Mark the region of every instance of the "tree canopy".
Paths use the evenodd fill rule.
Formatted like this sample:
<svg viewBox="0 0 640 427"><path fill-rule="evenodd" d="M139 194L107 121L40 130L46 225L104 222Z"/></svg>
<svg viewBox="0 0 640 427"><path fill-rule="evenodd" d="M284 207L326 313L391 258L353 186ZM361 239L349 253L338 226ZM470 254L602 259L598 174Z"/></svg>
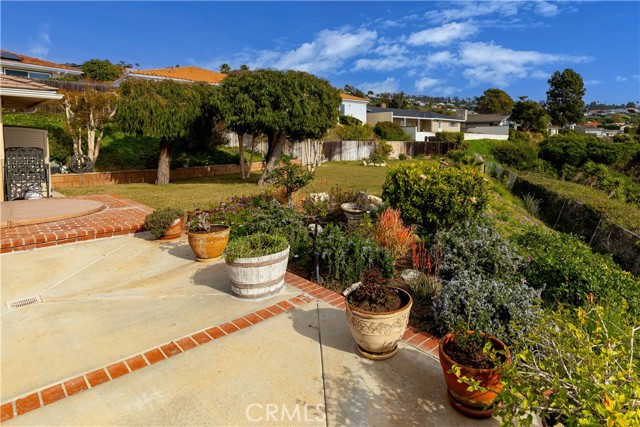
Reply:
<svg viewBox="0 0 640 427"><path fill-rule="evenodd" d="M261 69L252 71L242 71L229 74L221 84L218 96L213 97L212 103L224 118L229 128L238 133L263 134L267 136L269 144L266 158L267 164L259 183L264 183L268 172L276 165L287 139L294 142L312 138L321 138L328 130L336 125L339 113L340 98L338 90L334 88L325 80L304 72L296 71L281 71Z"/></svg>
<svg viewBox="0 0 640 427"><path fill-rule="evenodd" d="M491 88L486 90L485 90L482 96L478 97L475 111L481 114L489 114L508 113L513 109L514 102L508 94L502 90L497 88Z"/></svg>
<svg viewBox="0 0 640 427"><path fill-rule="evenodd" d="M510 119L519 125L520 130L524 131L543 132L547 127L549 123L549 118L545 110L541 104L535 101L523 99L515 103L513 107Z"/></svg>
<svg viewBox="0 0 640 427"><path fill-rule="evenodd" d="M561 73L558 71L554 72L548 81L550 89L546 92L547 96L547 110L553 124L560 126L564 126L567 124L577 124L582 123L584 117L583 110L585 105L583 99L585 92L583 80L580 74L571 69L566 69Z"/></svg>
<svg viewBox="0 0 640 427"><path fill-rule="evenodd" d="M91 59L84 62L81 67L86 79L102 82L111 82L116 80L122 76L122 66L111 63L108 59L101 60L99 59Z"/></svg>
<svg viewBox="0 0 640 427"><path fill-rule="evenodd" d="M191 138L203 136L212 129L212 117L206 106L205 101L215 89L212 85L180 83L170 80L156 81L152 80L128 79L120 86L120 96L117 107L116 122L124 133L160 138L160 150L158 166L157 184L165 184L169 182L171 151L176 143Z"/></svg>

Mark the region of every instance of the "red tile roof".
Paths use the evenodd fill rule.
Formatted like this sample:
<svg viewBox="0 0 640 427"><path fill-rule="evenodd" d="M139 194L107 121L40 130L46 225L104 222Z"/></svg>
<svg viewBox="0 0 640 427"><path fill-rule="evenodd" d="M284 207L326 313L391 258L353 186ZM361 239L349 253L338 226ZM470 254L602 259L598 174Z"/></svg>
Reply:
<svg viewBox="0 0 640 427"><path fill-rule="evenodd" d="M359 97L352 95L344 93L341 93L340 95L342 99L349 100L360 101L369 102L369 100L364 98Z"/></svg>
<svg viewBox="0 0 640 427"><path fill-rule="evenodd" d="M160 77L165 78L185 80L197 82L204 82L214 84L219 84L227 75L193 66L180 67L171 67L159 69L145 70L132 70L128 73L131 75L143 75Z"/></svg>
<svg viewBox="0 0 640 427"><path fill-rule="evenodd" d="M2 59L3 62L19 64L24 64L41 66L45 67L62 69L67 70L82 72L82 70L78 68L68 66L37 58L31 57L24 55L4 50L1 50L0 52L5 53L16 55L22 59L22 61L14 60L3 58Z"/></svg>

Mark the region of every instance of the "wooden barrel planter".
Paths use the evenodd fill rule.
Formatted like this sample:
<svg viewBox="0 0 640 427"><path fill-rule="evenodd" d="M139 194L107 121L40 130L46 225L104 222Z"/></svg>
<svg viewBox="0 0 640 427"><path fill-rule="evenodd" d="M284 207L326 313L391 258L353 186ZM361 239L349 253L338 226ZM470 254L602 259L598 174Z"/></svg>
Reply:
<svg viewBox="0 0 640 427"><path fill-rule="evenodd" d="M237 258L231 262L227 261L227 273L231 283L231 290L237 297L247 299L255 299L264 298L276 294L283 288L290 248L289 246L284 250L273 254L250 258Z"/></svg>

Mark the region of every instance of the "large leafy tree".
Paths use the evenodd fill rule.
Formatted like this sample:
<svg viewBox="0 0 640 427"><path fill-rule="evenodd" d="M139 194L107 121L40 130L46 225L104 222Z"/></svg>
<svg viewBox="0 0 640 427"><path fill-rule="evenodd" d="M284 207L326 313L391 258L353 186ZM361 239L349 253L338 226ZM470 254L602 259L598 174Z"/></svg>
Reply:
<svg viewBox="0 0 640 427"><path fill-rule="evenodd" d="M85 78L90 80L102 82L111 82L116 80L122 76L123 67L112 63L106 59L102 60L98 59L91 59L84 62L81 66Z"/></svg>
<svg viewBox="0 0 640 427"><path fill-rule="evenodd" d="M549 118L543 106L539 103L532 100L522 99L514 104L510 118L513 122L517 123L522 131L543 132L547 127L549 123Z"/></svg>
<svg viewBox="0 0 640 427"><path fill-rule="evenodd" d="M66 128L74 143L74 153L81 154L85 153L95 162L99 154L106 124L110 122L116 113L116 106L117 94L113 91L99 91L95 89L88 89L81 92L63 91L65 96L62 102L65 112Z"/></svg>
<svg viewBox="0 0 640 427"><path fill-rule="evenodd" d="M475 111L481 114L488 114L509 113L512 109L514 102L512 98L503 90L496 88L491 88L484 91L483 95L477 98L477 103L475 109Z"/></svg>
<svg viewBox="0 0 640 427"><path fill-rule="evenodd" d="M156 184L163 185L169 183L171 154L175 144L196 138L205 138L212 128L212 117L205 102L215 90L213 86L202 84L194 84L180 83L170 80L155 81L151 80L128 79L121 86L117 113L115 117L117 123L124 132L143 136L160 138L160 148Z"/></svg>
<svg viewBox="0 0 640 427"><path fill-rule="evenodd" d="M571 69L566 69L561 73L558 71L554 72L548 81L550 89L546 92L547 98L546 104L548 113L551 118L552 123L561 126L574 123L578 124L582 122L584 117L583 110L585 105L583 99L585 92L583 80L580 74Z"/></svg>
<svg viewBox="0 0 640 427"><path fill-rule="evenodd" d="M331 86L327 81L304 72L260 69L229 74L221 84L219 96L212 102L224 117L228 127L238 133L263 134L267 136L268 142L265 170L258 184L265 183L267 175L276 165L288 140L294 142L312 138L320 138L337 123L340 101L339 91Z"/></svg>

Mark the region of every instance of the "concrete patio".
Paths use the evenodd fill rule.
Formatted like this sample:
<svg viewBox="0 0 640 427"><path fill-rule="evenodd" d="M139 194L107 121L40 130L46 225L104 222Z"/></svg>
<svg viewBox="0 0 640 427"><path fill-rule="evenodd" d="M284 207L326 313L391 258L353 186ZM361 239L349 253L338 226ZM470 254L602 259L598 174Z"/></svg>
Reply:
<svg viewBox="0 0 640 427"><path fill-rule="evenodd" d="M239 300L231 295L223 263L196 263L185 238L167 242L151 241L147 232L0 255L2 319L1 378L2 422L6 426L19 425L203 425L222 426L251 425L376 426L497 426L497 419L477 421L460 415L450 407L436 354L437 339L409 329L397 355L388 361L374 362L359 357L347 326L341 296L288 273L286 287L280 294L259 302ZM39 297L42 301L10 310L6 303L29 297Z"/></svg>

